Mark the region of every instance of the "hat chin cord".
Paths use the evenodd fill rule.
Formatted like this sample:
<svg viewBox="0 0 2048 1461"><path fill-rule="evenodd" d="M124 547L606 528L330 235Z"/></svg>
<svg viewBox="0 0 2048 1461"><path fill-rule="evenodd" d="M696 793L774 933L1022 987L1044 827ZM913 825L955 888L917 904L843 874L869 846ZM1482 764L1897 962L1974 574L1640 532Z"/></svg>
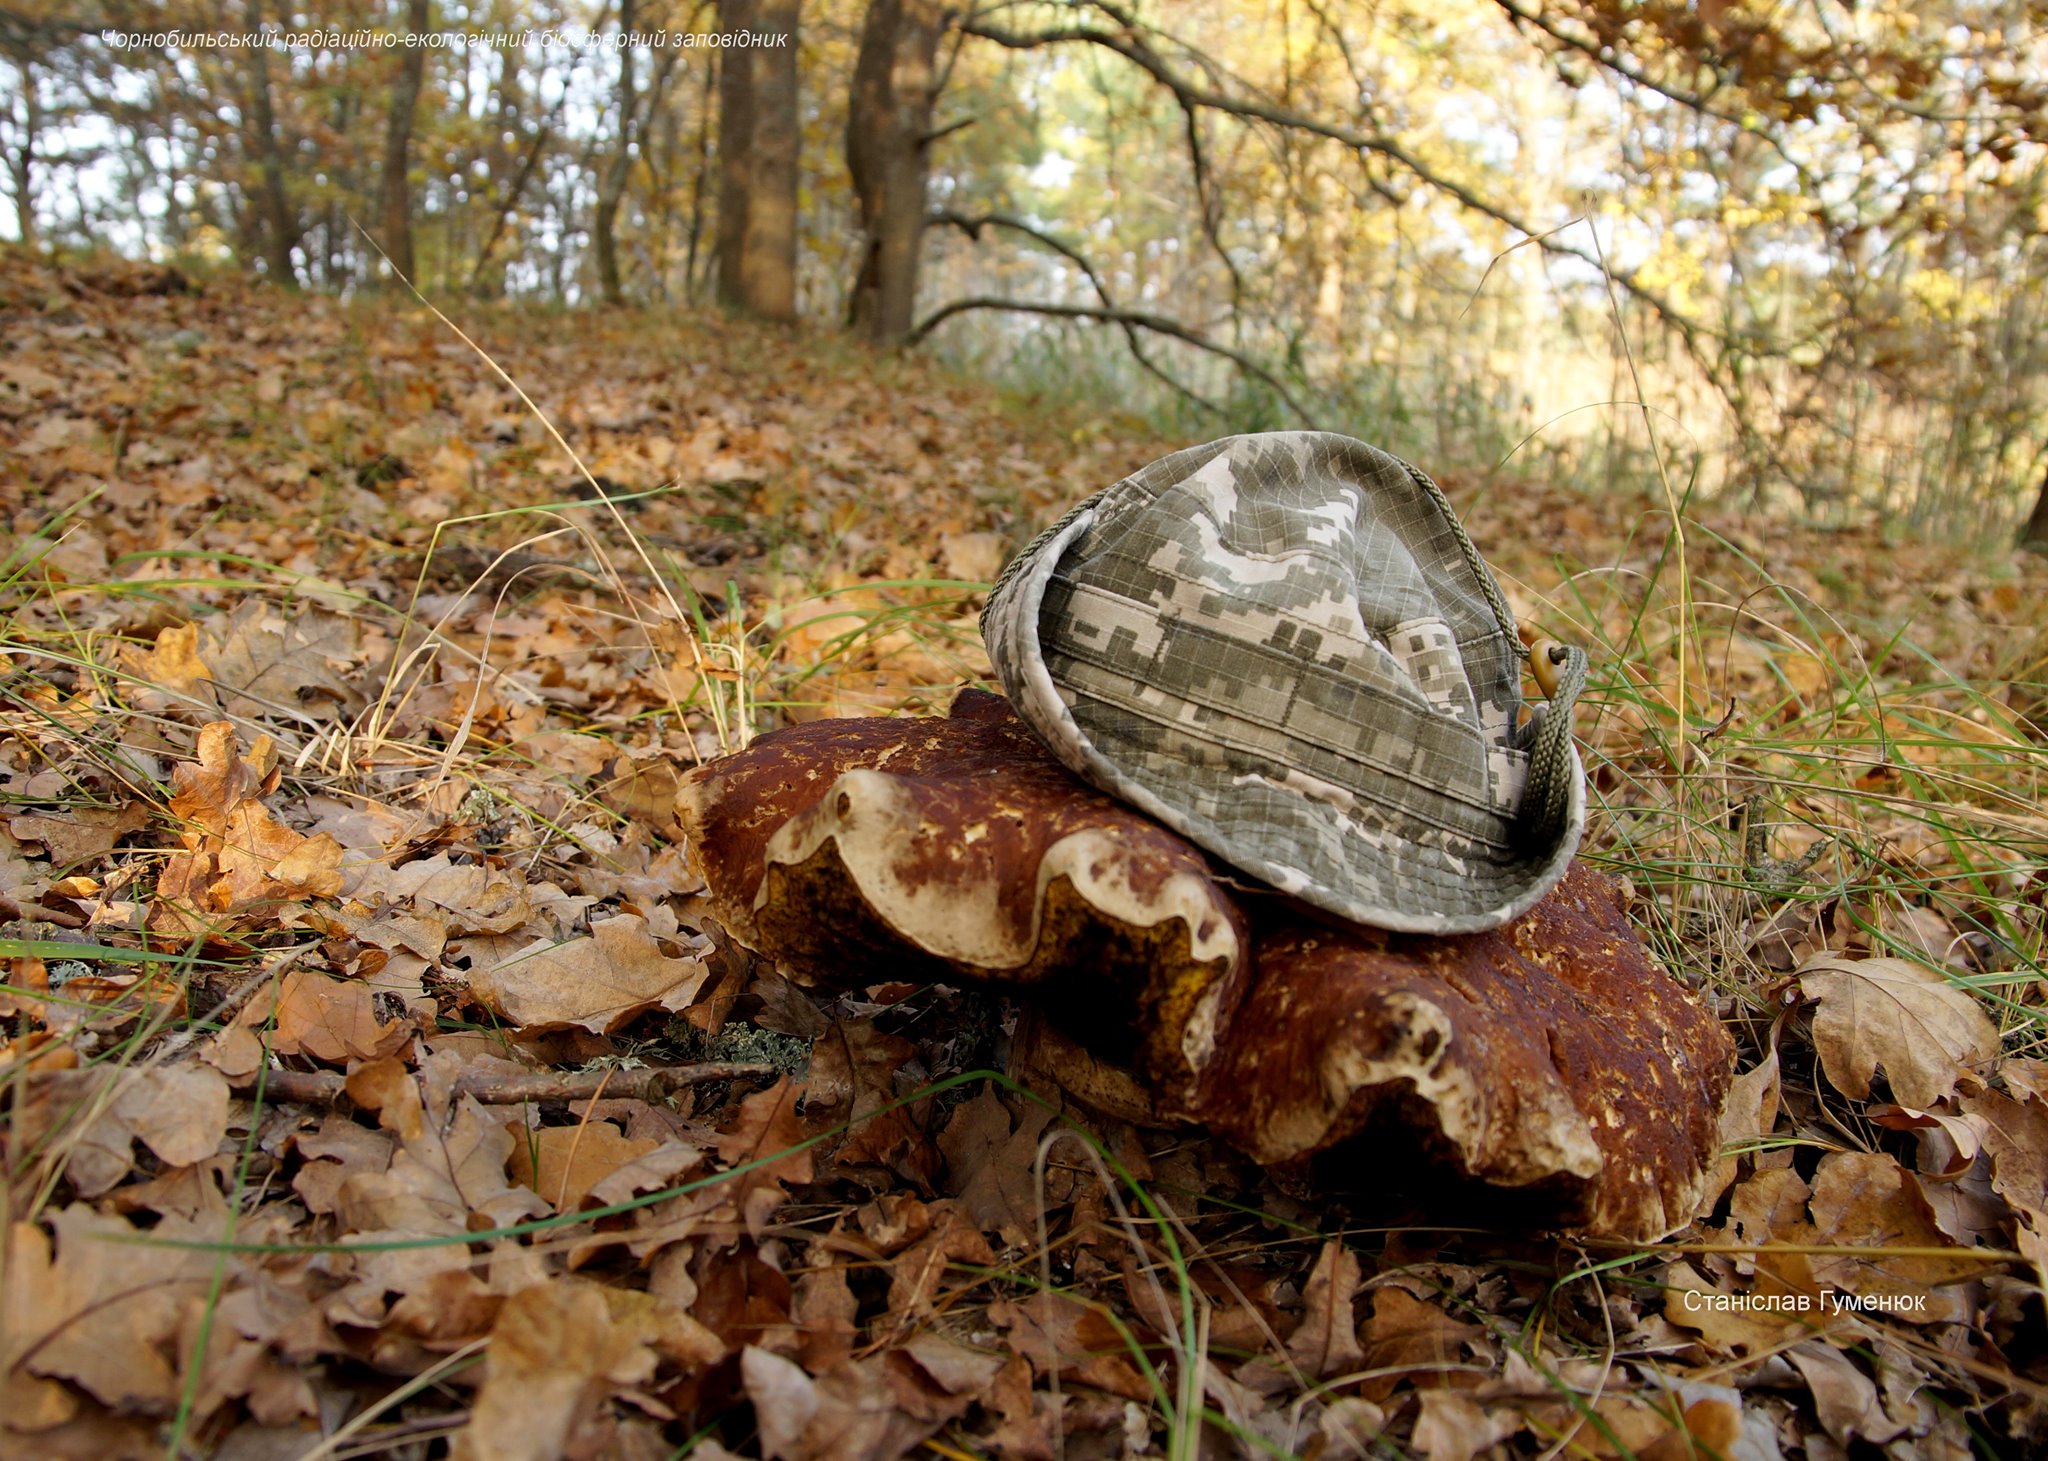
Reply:
<svg viewBox="0 0 2048 1461"><path fill-rule="evenodd" d="M1531 847L1553 847L1569 823L1571 798L1573 709L1588 677L1588 657L1583 649L1544 640L1528 652L1532 673L1549 697L1538 718L1517 819L1517 832ZM1411 463L1400 463L1442 513L1465 560L1510 644L1519 642L1516 622L1492 575L1467 534L1456 511L1438 483Z"/></svg>
<svg viewBox="0 0 2048 1461"><path fill-rule="evenodd" d="M1538 673L1539 682L1555 682L1546 704L1541 708L1532 745L1518 820L1518 833L1534 847L1550 847L1561 837L1569 820L1573 769L1572 744L1573 709L1588 677L1588 657L1583 649L1544 641L1531 650L1532 661L1540 654L1550 661Z"/></svg>

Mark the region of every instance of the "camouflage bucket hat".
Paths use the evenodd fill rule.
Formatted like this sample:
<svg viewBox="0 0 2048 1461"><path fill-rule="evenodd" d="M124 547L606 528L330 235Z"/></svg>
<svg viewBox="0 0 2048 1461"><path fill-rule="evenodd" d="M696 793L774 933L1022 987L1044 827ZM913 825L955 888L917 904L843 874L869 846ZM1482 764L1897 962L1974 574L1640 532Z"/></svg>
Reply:
<svg viewBox="0 0 2048 1461"><path fill-rule="evenodd" d="M1150 814L1232 865L1341 918L1404 932L1459 933L1501 926L1526 910L1563 875L1584 829L1584 777L1571 736L1571 707L1586 678L1583 651L1550 648L1538 678L1555 686L1548 703L1522 724L1521 647L1510 609L1440 488L1425 473L1370 445L1332 433L1288 432L1234 437L1167 456L1081 503L1004 568L981 619L992 662L1016 710L1071 770Z"/></svg>

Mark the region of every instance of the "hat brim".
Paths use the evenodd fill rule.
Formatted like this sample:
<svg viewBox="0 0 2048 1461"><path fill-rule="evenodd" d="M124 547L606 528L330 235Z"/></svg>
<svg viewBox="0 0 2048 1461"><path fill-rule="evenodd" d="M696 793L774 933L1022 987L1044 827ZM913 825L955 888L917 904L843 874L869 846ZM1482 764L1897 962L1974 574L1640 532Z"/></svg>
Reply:
<svg viewBox="0 0 2048 1461"><path fill-rule="evenodd" d="M1228 863L1315 907L1345 919L1399 932L1434 935L1478 932L1504 925L1528 910L1561 878L1583 836L1586 808L1583 768L1573 748L1566 825L1555 841L1538 849L1506 848L1448 830L1418 833L1413 823L1397 828L1371 803L1323 793L1297 773L1274 778L1258 772L1255 756L1202 760L1160 753L1160 725L1144 717L1136 695L1102 699L1056 685L1039 631L1045 597L1071 547L1094 525L1096 514L1084 506L1041 542L991 609L989 647L1017 710L1063 763L1093 784L1129 802ZM1210 715L1204 727L1208 747L1227 746L1233 738L1229 717Z"/></svg>

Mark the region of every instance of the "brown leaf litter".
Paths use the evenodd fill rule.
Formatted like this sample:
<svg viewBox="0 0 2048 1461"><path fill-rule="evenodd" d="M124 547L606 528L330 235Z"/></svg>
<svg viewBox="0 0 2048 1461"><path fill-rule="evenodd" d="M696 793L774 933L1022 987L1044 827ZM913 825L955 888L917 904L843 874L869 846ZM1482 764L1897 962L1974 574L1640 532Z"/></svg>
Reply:
<svg viewBox="0 0 2048 1461"><path fill-rule="evenodd" d="M914 359L879 378L722 319L484 315L474 323L610 483L644 495L619 514L705 615L696 643L605 509L579 496L501 384L423 316L205 282L171 294L115 267L84 274L4 253L0 500L30 565L0 586L0 1094L8 1221L0 1283L0 1456L341 1455L1077 1458L1200 1455L1732 1458L2023 1455L2048 1435L2048 1081L2038 1051L2041 812L2026 728L1923 681L1897 626L1923 614L1955 675L2018 697L2042 575L1868 532L1762 534L1739 508L1712 508L1690 543L1701 642L1680 696L1651 507L1530 481L1449 484L1518 603L1627 649L1587 741L1606 848L1626 847L1638 885L1575 881L1553 923L1452 953L1282 918L1176 843L1026 767L993 705L977 720L986 786L915 772L945 724L809 726L803 787L778 783L707 890L677 846L673 791L742 728L945 705L983 673L968 591L1063 506L1160 453L1157 441L1017 416ZM1230 1010L1270 1031L1294 1002L1314 1010L1284 1058L1231 1060ZM1538 1194L1588 1227L1679 1228L1664 1245L1565 1236L1502 1202ZM1802 603L1862 585L1824 637L1750 588L1756 563ZM1925 797L1964 784L1987 850L1973 863L1927 817ZM1350 1019L1366 1006L1411 1016L1402 1075L1372 1079L1378 1049ZM1636 929L1708 1001L1742 1054L1718 1121L1716 1024L1636 945ZM1740 869L1700 863L1684 844L1747 805ZM1615 1143L1662 1106L1692 1162ZM955 894L928 907L902 868L946 866ZM1820 753L1731 748L1744 722ZM894 864L883 832L952 827ZM968 987L991 964L1037 1004ZM1605 1063L1612 1042L1658 1054L1649 1068Z"/></svg>

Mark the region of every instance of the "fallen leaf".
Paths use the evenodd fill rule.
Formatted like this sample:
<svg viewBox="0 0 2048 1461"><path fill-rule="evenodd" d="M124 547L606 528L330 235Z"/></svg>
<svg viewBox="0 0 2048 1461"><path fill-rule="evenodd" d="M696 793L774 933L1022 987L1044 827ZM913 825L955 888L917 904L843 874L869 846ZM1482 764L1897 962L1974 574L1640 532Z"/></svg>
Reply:
<svg viewBox="0 0 2048 1461"><path fill-rule="evenodd" d="M1990 1162L1990 1186L2010 1207L2014 1222L2016 1246L2032 1261L2038 1281L2048 1287L2048 1098L2039 1093L2039 1085L2012 1080L2012 1067L2024 1062L2010 1062L2006 1068L2008 1083L2023 1096L2019 1099L1988 1089L1962 1098L1962 1110L1984 1122L1983 1143Z"/></svg>
<svg viewBox="0 0 2048 1461"><path fill-rule="evenodd" d="M1522 1426L1519 1415L1507 1409L1491 1411L1456 1391L1432 1388L1421 1392L1421 1408L1410 1443L1429 1461L1470 1461L1473 1456L1514 1434Z"/></svg>
<svg viewBox="0 0 2048 1461"><path fill-rule="evenodd" d="M1049 1162L1042 1200L1035 1174L1038 1146L1053 1115L1038 1103L1023 1103L1015 1116L994 1087L988 1087L955 1110L938 1142L946 1158L946 1191L957 1196L980 1229L999 1233L1011 1247L1026 1244L1036 1229L1041 1200L1048 1205L1063 1203L1072 1191L1072 1177Z"/></svg>
<svg viewBox="0 0 2048 1461"><path fill-rule="evenodd" d="M818 1252L823 1263L800 1276L794 1286L791 1317L799 1329L799 1353L805 1365L812 1370L823 1372L851 1358L858 1306L843 1266L831 1262L828 1254Z"/></svg>
<svg viewBox="0 0 2048 1461"><path fill-rule="evenodd" d="M1801 991L1819 1004L1813 1019L1813 1039L1829 1081L1844 1094L1858 1100L1869 1097L1872 1075L1882 1066L1899 1104L1925 1110L1951 1095L1958 1074L1996 1059L1999 1049L1998 1031L1974 998L1934 971L1896 958L1849 959L1827 956L1809 961L1798 973Z"/></svg>
<svg viewBox="0 0 2048 1461"><path fill-rule="evenodd" d="M334 1065L388 1056L404 1046L412 1031L402 1019L379 1020L373 990L361 981L337 979L309 970L294 970L285 974L278 991L271 1048L280 1054L301 1054ZM243 1018L254 1023L271 1012L263 1003L251 1002Z"/></svg>
<svg viewBox="0 0 2048 1461"><path fill-rule="evenodd" d="M1022 1355L1011 1354L996 1374L984 1403L1002 1417L999 1425L983 1442L988 1451L1008 1461L1056 1461L1053 1420L1056 1414L1051 1397L1033 1389L1031 1365Z"/></svg>
<svg viewBox="0 0 2048 1461"><path fill-rule="evenodd" d="M742 1352L742 1380L754 1405L764 1461L893 1461L968 1409L981 1384L1001 1362L932 1335L912 1346L827 1370L815 1379L787 1359L755 1346ZM969 1388L961 1392L948 1388L955 1383Z"/></svg>
<svg viewBox="0 0 2048 1461"><path fill-rule="evenodd" d="M814 1162L796 1106L797 1091L786 1078L769 1089L746 1098L729 1127L718 1136L716 1147L719 1156L736 1174L713 1191L737 1205L750 1233L757 1237L770 1215L786 1198L785 1185L813 1181Z"/></svg>
<svg viewBox="0 0 2048 1461"><path fill-rule="evenodd" d="M397 1143L388 1133L369 1130L348 1116L329 1111L316 1131L299 1133L294 1141L299 1154L306 1159L291 1183L311 1212L323 1214L335 1211L338 1189L345 1179L360 1174L381 1174L387 1170Z"/></svg>
<svg viewBox="0 0 2048 1461"><path fill-rule="evenodd" d="M33 1133L69 1145L65 1172L79 1197L100 1197L133 1171L137 1138L169 1168L192 1165L212 1156L227 1131L227 1082L208 1066L154 1066L128 1072L69 1070L41 1076L30 1089L33 1102L18 1136ZM91 1114L90 1124L64 1136L48 1128L50 1123L69 1123Z"/></svg>
<svg viewBox="0 0 2048 1461"><path fill-rule="evenodd" d="M1825 1320L1825 1300L1815 1291L1792 1289L1771 1273L1760 1269L1752 1284L1722 1286L1707 1280L1690 1263L1676 1262L1665 1269L1665 1317L1672 1325L1699 1333L1701 1341L1717 1354L1762 1354L1791 1338L1819 1329Z"/></svg>
<svg viewBox="0 0 2048 1461"><path fill-rule="evenodd" d="M1956 1258L1888 1253L1887 1248L1945 1249L1955 1247L1942 1231L1915 1175L1884 1153L1841 1151L1826 1154L1816 1169L1809 1206L1816 1242L1866 1250L1855 1255L1814 1257L1811 1270L1820 1282L1908 1323L1922 1325L1961 1318L1967 1311L1967 1298L1950 1285L1983 1270L1960 1249Z"/></svg>
<svg viewBox="0 0 2048 1461"><path fill-rule="evenodd" d="M141 1235L125 1220L100 1216L82 1204L57 1210L50 1218L51 1236L34 1222L15 1222L9 1230L5 1286L0 1286L0 1365L10 1377L20 1372L72 1381L109 1406L171 1406L178 1395L174 1344L186 1303L201 1296L214 1270L214 1256L203 1251L144 1245L131 1241ZM153 1230L158 1238L218 1238L218 1230L167 1218ZM40 1413L52 1414L47 1396L33 1397Z"/></svg>
<svg viewBox="0 0 2048 1461"><path fill-rule="evenodd" d="M213 668L210 677L217 700L230 712L261 715L283 708L295 712L329 713L349 698L349 688L334 667L352 661L358 626L350 618L305 607L287 616L259 596L244 600L224 620L207 625L205 662Z"/></svg>
<svg viewBox="0 0 2048 1461"><path fill-rule="evenodd" d="M198 746L199 764L181 763L172 770L177 793L171 801L186 851L170 859L158 880L158 897L196 909L201 916L240 912L260 902L336 894L341 887L341 846L324 833L309 839L279 824L261 799L276 787L276 750L267 736L258 736L246 757L237 755L233 725L222 720L202 728Z"/></svg>
<svg viewBox="0 0 2048 1461"><path fill-rule="evenodd" d="M1464 1363L1464 1345L1482 1332L1478 1327L1452 1318L1436 1305L1420 1300L1397 1286L1387 1285L1372 1291L1372 1313L1363 1326L1360 1368L1378 1372L1360 1385L1361 1394L1368 1400L1383 1401L1406 1375L1437 1373Z"/></svg>
<svg viewBox="0 0 2048 1461"><path fill-rule="evenodd" d="M495 1013L532 1033L575 1026L597 1033L609 1033L650 1009L680 1010L692 1001L710 975L702 959L666 957L642 917L624 914L592 923L590 936L532 948L469 975L470 988Z"/></svg>
<svg viewBox="0 0 2048 1461"><path fill-rule="evenodd" d="M1702 1216L1711 1211L1741 1170L1743 1158L1775 1127L1781 1094L1779 1065L1775 1045L1756 1067L1738 1074L1732 1082L1719 1120L1720 1159L1707 1178L1696 1212Z"/></svg>
<svg viewBox="0 0 2048 1461"><path fill-rule="evenodd" d="M616 1323L604 1290L596 1284L571 1278L559 1278L523 1289L506 1300L492 1329L487 1372L467 1425L457 1437L452 1454L467 1461L554 1461L563 1454L578 1422L587 1419L613 1388L640 1385L652 1377L657 1367L650 1325Z"/></svg>
<svg viewBox="0 0 2048 1461"><path fill-rule="evenodd" d="M1845 1447L1854 1439L1880 1446L1901 1434L1906 1428L1887 1416L1879 1403L1877 1387L1846 1355L1820 1340L1811 1340L1791 1348L1785 1355L1806 1381L1814 1400L1818 1417L1831 1438Z"/></svg>
<svg viewBox="0 0 2048 1461"><path fill-rule="evenodd" d="M1287 1340L1287 1352L1306 1375L1316 1379L1364 1368L1364 1353L1359 1345L1352 1303L1362 1283L1359 1257L1339 1239L1326 1240L1305 1288L1303 1322Z"/></svg>
<svg viewBox="0 0 2048 1461"><path fill-rule="evenodd" d="M619 1168L662 1145L658 1140L626 1138L610 1121L592 1120L571 1126L545 1127L513 1142L510 1169L513 1179L533 1189L559 1212L575 1212L590 1189L616 1172Z"/></svg>
<svg viewBox="0 0 2048 1461"><path fill-rule="evenodd" d="M1936 1111L1924 1111L1886 1103L1870 1105L1865 1114L1873 1122L1888 1129L1917 1131L1924 1134L1920 1164L1922 1172L1932 1181L1952 1181L1968 1172L1981 1149L1983 1125L1981 1118ZM1929 1141L1935 1142L1941 1159L1932 1169L1928 1163Z"/></svg>
<svg viewBox="0 0 2048 1461"><path fill-rule="evenodd" d="M986 1241L979 1223L964 1216L953 1203L940 1203L932 1208L934 1221L930 1231L890 1260L889 1310L907 1321L929 1315L942 1297L950 1265L957 1263L992 1267L998 1260Z"/></svg>
<svg viewBox="0 0 2048 1461"><path fill-rule="evenodd" d="M472 1097L453 1095L459 1060L450 1054L428 1056L417 1081L393 1058L373 1061L350 1074L347 1091L364 1108L377 1110L380 1124L397 1138L398 1146L387 1170L353 1172L340 1182L335 1193L336 1216L344 1233L397 1232L428 1235L502 1226L545 1212L548 1206L531 1189L508 1181L506 1169L515 1141L502 1118L489 1114Z"/></svg>
<svg viewBox="0 0 2048 1461"><path fill-rule="evenodd" d="M741 1354L742 1380L755 1407L762 1456L768 1461L798 1461L814 1454L804 1439L822 1404L815 1382L801 1367L782 1357L754 1346L748 1346Z"/></svg>
<svg viewBox="0 0 2048 1461"><path fill-rule="evenodd" d="M903 1181L928 1190L939 1169L939 1155L920 1122L922 1102L897 1106L896 1073L917 1055L912 1042L882 1032L872 1019L838 1021L814 1042L804 1102L806 1121L816 1129L846 1125L848 1129L831 1152L830 1166L874 1188L885 1189ZM808 1010L812 1006L785 980L784 987Z"/></svg>
<svg viewBox="0 0 2048 1461"><path fill-rule="evenodd" d="M98 862L124 837L145 827L150 819L145 804L131 802L117 809L82 807L51 814L18 814L8 818L8 828L15 841L42 844L55 868L62 869Z"/></svg>
<svg viewBox="0 0 2048 1461"><path fill-rule="evenodd" d="M1041 1291L1022 1301L1001 1300L989 1306L988 1319L1006 1333L1011 1349L1027 1358L1041 1376L1057 1373L1066 1382L1087 1385L1145 1404L1153 1398L1149 1384L1132 1364L1122 1336L1101 1310L1064 1293Z"/></svg>
<svg viewBox="0 0 2048 1461"><path fill-rule="evenodd" d="M139 657L138 672L146 681L176 694L204 699L208 704L216 703L207 686L215 673L198 651L200 627L196 622L166 627L160 632L147 655Z"/></svg>

